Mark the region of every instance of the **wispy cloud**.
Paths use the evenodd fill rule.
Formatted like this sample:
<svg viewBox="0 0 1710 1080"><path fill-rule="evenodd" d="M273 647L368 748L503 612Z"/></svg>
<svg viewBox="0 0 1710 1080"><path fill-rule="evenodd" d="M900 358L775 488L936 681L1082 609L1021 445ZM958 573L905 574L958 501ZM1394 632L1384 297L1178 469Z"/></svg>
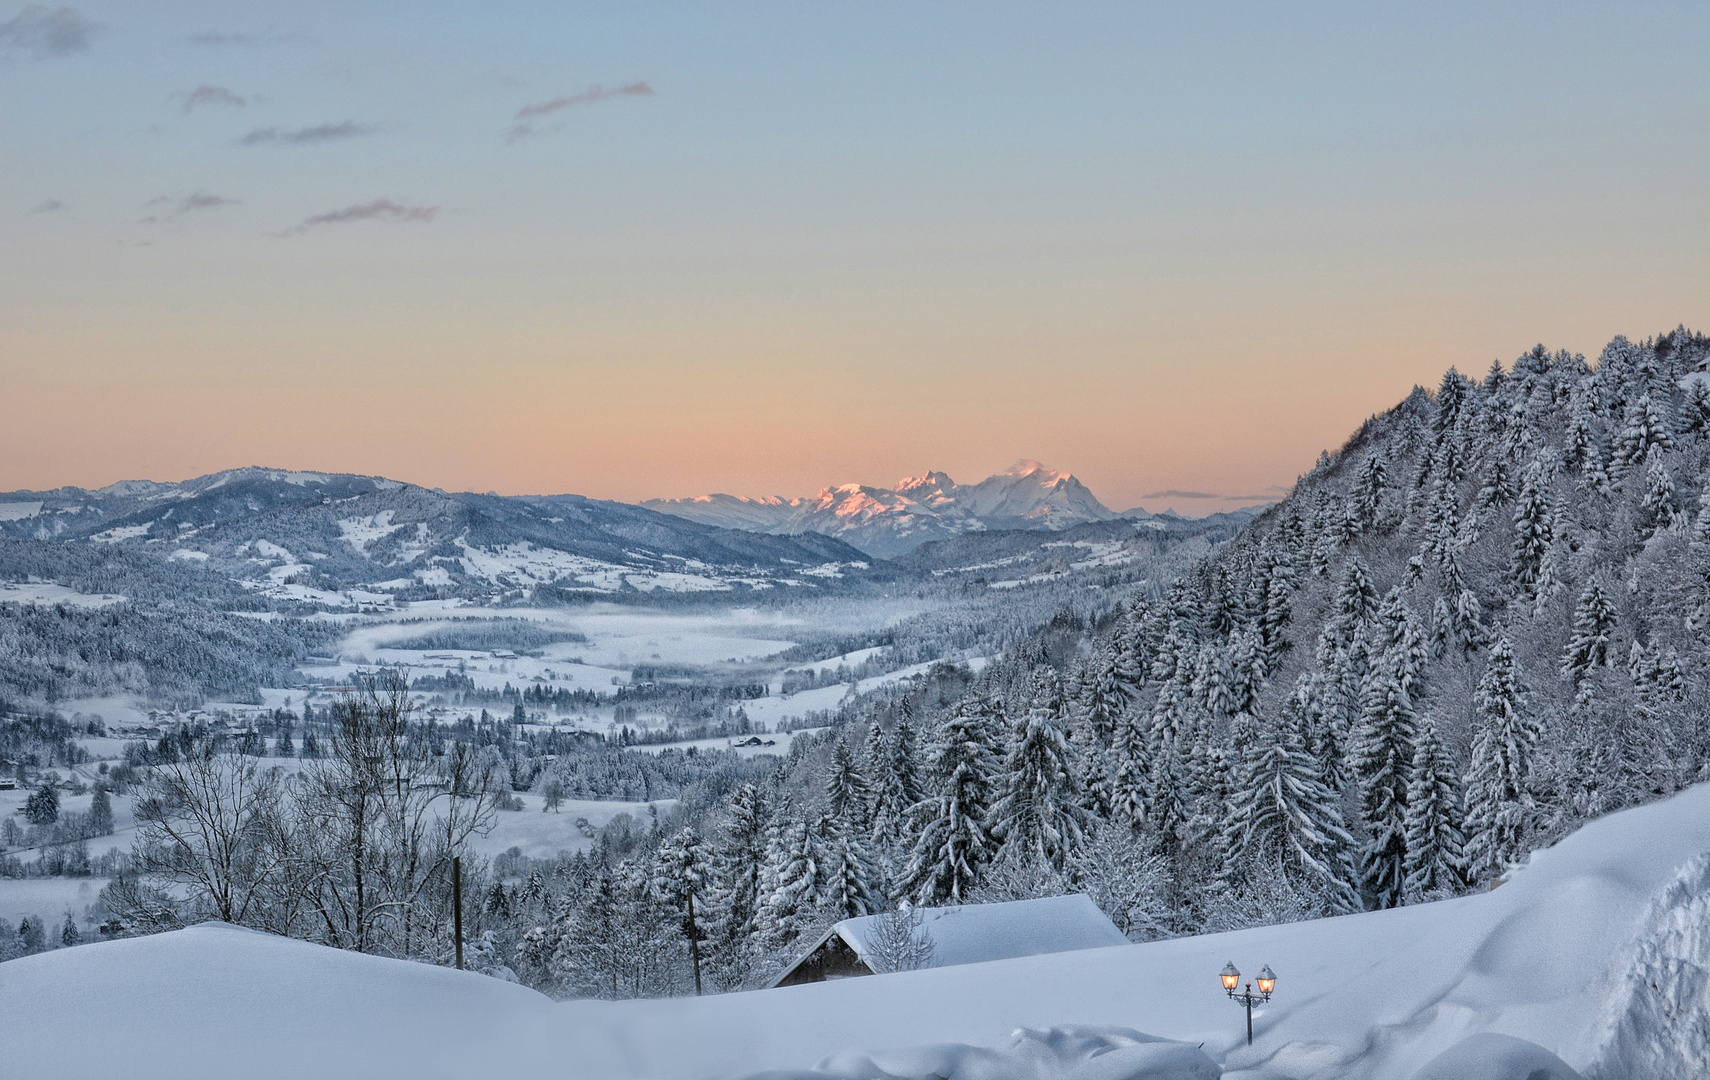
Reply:
<svg viewBox="0 0 1710 1080"><path fill-rule="evenodd" d="M0 23L0 44L9 50L26 53L38 59L68 55L87 49L96 35L103 29L100 24L87 18L72 7L51 8L33 4L25 7L10 20Z"/></svg>
<svg viewBox="0 0 1710 1080"><path fill-rule="evenodd" d="M58 212L68 209L64 203L57 199L50 198L34 206L28 211L26 216L30 216Z"/></svg>
<svg viewBox="0 0 1710 1080"><path fill-rule="evenodd" d="M201 192L197 192L182 198L159 196L144 204L146 206L167 206L171 208L161 214L143 219L144 223L176 219L187 215L214 210L226 206L237 205L240 200Z"/></svg>
<svg viewBox="0 0 1710 1080"><path fill-rule="evenodd" d="M524 107L515 114L515 119L524 120L545 115L578 105L592 103L622 96L652 96L654 92L647 82L642 81L616 88L605 88L597 85L584 92Z"/></svg>
<svg viewBox="0 0 1710 1080"><path fill-rule="evenodd" d="M1168 498L1206 500L1213 500L1226 498L1221 493L1213 493L1170 489L1146 494L1141 497L1147 499L1161 499Z"/></svg>
<svg viewBox="0 0 1710 1080"><path fill-rule="evenodd" d="M249 46L259 44L264 40L262 35L252 33L208 31L192 35L189 39L192 44L215 47L226 46Z"/></svg>
<svg viewBox="0 0 1710 1080"><path fill-rule="evenodd" d="M202 85L181 96L183 113L187 115L197 108L204 106L243 107L247 105L247 100L224 86Z"/></svg>
<svg viewBox="0 0 1710 1080"><path fill-rule="evenodd" d="M296 235L318 226L340 224L371 220L383 220L425 223L432 220L440 209L436 206L409 206L383 197L367 203L355 205L310 217L280 235L285 236Z"/></svg>
<svg viewBox="0 0 1710 1080"><path fill-rule="evenodd" d="M1242 495L1171 489L1144 494L1140 497L1145 500L1173 499L1186 500L1207 500L1229 502L1277 502L1278 493L1286 493L1289 488L1273 486L1267 489L1267 494L1248 494Z"/></svg>
<svg viewBox="0 0 1710 1080"><path fill-rule="evenodd" d="M311 40L307 35L293 32L280 32L270 29L257 32L241 32L207 31L191 35L188 40L191 44L206 47L252 47L289 42L299 42Z"/></svg>
<svg viewBox="0 0 1710 1080"><path fill-rule="evenodd" d="M256 128L236 141L239 145L248 146L275 145L312 145L369 135L379 130L377 126L345 121L293 129L270 127Z"/></svg>
<svg viewBox="0 0 1710 1080"><path fill-rule="evenodd" d="M517 111L513 119L519 122L507 132L507 141L513 142L531 137L539 132L529 121L580 105L591 104L624 96L652 96L656 93L646 81L640 81L613 89L596 85L583 92L525 106Z"/></svg>

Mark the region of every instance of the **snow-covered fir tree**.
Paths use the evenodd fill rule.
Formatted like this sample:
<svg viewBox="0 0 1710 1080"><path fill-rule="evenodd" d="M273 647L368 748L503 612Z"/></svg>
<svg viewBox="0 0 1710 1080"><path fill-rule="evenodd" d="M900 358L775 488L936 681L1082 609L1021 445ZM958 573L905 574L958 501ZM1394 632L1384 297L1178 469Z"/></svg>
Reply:
<svg viewBox="0 0 1710 1080"><path fill-rule="evenodd" d="M1414 708L1399 671L1401 656L1392 650L1368 678L1362 696L1362 711L1352 742L1352 771L1358 784L1363 820L1369 835L1360 852L1361 889L1373 907L1390 907L1402 903L1405 873L1407 792L1416 738Z"/></svg>
<svg viewBox="0 0 1710 1080"><path fill-rule="evenodd" d="M1453 894L1464 886L1466 862L1462 829L1463 807L1460 784L1453 762L1438 735L1436 725L1428 715L1419 719L1405 814L1404 898L1409 903Z"/></svg>
<svg viewBox="0 0 1710 1080"><path fill-rule="evenodd" d="M1525 840L1535 827L1535 807L1529 783L1532 762L1542 731L1528 704L1528 693L1510 640L1504 637L1492 648L1475 696L1478 720L1473 732L1467 778L1467 812L1466 821L1468 872L1477 881L1496 875L1523 853Z"/></svg>
<svg viewBox="0 0 1710 1080"><path fill-rule="evenodd" d="M914 808L920 831L895 891L925 905L965 902L977 883L983 866L994 856L997 845L987 825L995 795L1000 761L992 738L996 720L988 700L972 695L960 702L941 729L931 751L931 778L937 793Z"/></svg>
<svg viewBox="0 0 1710 1080"><path fill-rule="evenodd" d="M1071 747L1062 728L1059 703L1049 679L1039 680L1047 687L1038 695L1039 701L1015 722L1005 763L1002 794L991 810L992 832L1004 846L1058 868L1082 842L1088 818Z"/></svg>
<svg viewBox="0 0 1710 1080"><path fill-rule="evenodd" d="M882 910L885 887L882 873L869 855L864 835L827 816L816 823L816 829L824 841L824 849L832 861L830 879L822 908L823 913L832 920L860 917Z"/></svg>
<svg viewBox="0 0 1710 1080"><path fill-rule="evenodd" d="M1319 762L1307 749L1307 720L1298 698L1290 697L1282 714L1269 724L1257 726L1238 763L1221 836L1226 875L1243 876L1267 868L1281 868L1321 897L1326 913L1348 913L1359 909L1352 840Z"/></svg>
<svg viewBox="0 0 1710 1080"><path fill-rule="evenodd" d="M863 830L868 828L872 797L866 780L860 771L853 753L846 742L840 740L835 746L826 784L826 799L829 814L849 830Z"/></svg>
<svg viewBox="0 0 1710 1080"><path fill-rule="evenodd" d="M1618 611L1599 581L1593 580L1579 597L1573 613L1573 632L1562 654L1561 673L1578 684L1592 669L1609 665L1613 632L1617 622Z"/></svg>
<svg viewBox="0 0 1710 1080"><path fill-rule="evenodd" d="M713 866L711 854L698 833L691 827L685 827L661 845L654 868L653 888L659 898L674 909L680 909L683 914L682 932L689 945L695 993L703 992L701 943L704 939L707 914L706 902L710 888Z"/></svg>
<svg viewBox="0 0 1710 1080"><path fill-rule="evenodd" d="M840 863L837 853L828 849L826 818L811 822L802 818L789 822L771 842L761 880L763 898L755 917L755 932L774 953L789 946L804 933L829 921Z"/></svg>

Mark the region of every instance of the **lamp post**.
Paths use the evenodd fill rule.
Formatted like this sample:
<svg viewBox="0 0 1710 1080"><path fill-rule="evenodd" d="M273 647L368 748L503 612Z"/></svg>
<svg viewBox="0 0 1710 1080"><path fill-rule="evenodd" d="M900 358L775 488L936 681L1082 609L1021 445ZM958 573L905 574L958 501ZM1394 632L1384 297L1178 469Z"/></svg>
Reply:
<svg viewBox="0 0 1710 1080"><path fill-rule="evenodd" d="M1245 991L1236 993L1241 977L1239 970L1230 961L1220 973L1221 982L1230 999L1246 1007L1247 1017L1247 1036L1249 1045L1253 1043L1252 1009L1254 1004L1268 1002L1275 988L1276 976L1267 964L1257 976L1257 993L1253 988L1253 983L1249 982Z"/></svg>

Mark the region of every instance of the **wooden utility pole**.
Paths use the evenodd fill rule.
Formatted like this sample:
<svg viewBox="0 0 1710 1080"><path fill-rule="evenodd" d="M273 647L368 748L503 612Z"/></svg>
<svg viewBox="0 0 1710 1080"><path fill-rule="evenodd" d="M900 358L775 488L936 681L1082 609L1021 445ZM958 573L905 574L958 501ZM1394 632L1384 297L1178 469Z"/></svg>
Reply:
<svg viewBox="0 0 1710 1080"><path fill-rule="evenodd" d="M461 875L461 857L454 857L453 866L454 918L455 952L456 967L459 971L464 969L463 921Z"/></svg>
<svg viewBox="0 0 1710 1080"><path fill-rule="evenodd" d="M702 992L701 959L694 910L694 894L692 888L687 892L687 926L690 943L691 955L696 995L700 996Z"/></svg>

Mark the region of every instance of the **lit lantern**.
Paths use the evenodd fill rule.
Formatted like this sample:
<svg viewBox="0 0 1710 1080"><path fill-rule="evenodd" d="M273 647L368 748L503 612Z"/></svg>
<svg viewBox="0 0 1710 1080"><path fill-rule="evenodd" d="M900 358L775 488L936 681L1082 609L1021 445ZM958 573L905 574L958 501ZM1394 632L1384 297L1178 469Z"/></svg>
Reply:
<svg viewBox="0 0 1710 1080"><path fill-rule="evenodd" d="M1246 1008L1247 1016L1248 1045L1253 1043L1253 1005L1268 1002L1275 988L1277 977L1268 965L1262 968L1256 979L1258 990L1254 991L1253 984L1249 983L1246 990L1238 993L1236 989L1240 982L1241 974L1231 961L1220 973L1220 979L1230 999Z"/></svg>

